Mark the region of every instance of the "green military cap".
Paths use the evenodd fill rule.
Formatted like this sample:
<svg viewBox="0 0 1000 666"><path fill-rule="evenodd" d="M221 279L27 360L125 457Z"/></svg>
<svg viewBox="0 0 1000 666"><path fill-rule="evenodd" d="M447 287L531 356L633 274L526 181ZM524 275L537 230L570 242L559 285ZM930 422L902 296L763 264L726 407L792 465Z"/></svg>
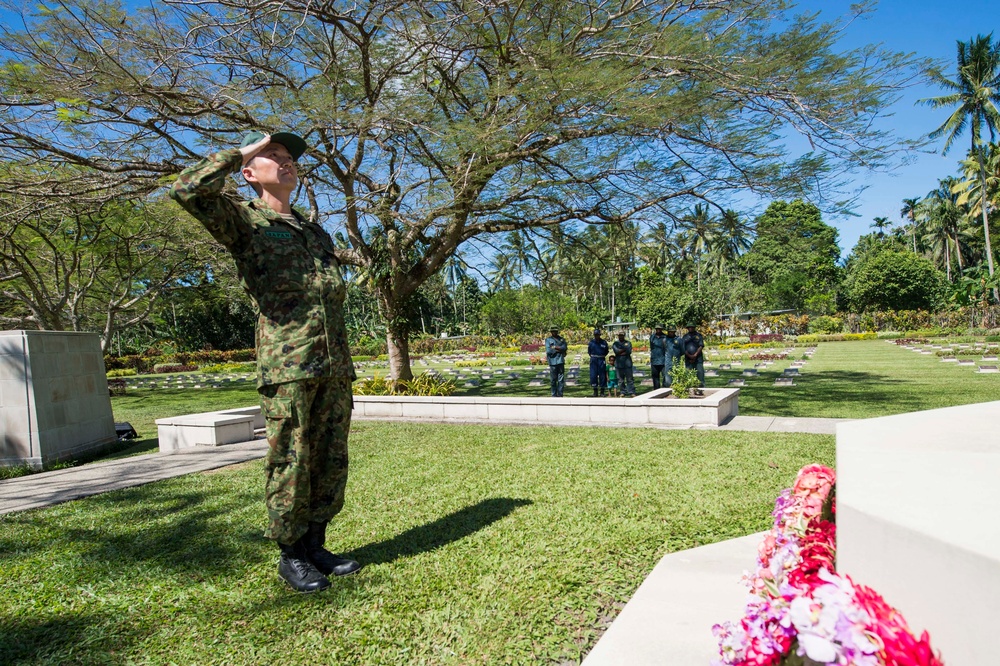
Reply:
<svg viewBox="0 0 1000 666"><path fill-rule="evenodd" d="M677 328L674 326L668 326L664 329L669 332L671 331L675 331L676 333Z"/></svg>
<svg viewBox="0 0 1000 666"><path fill-rule="evenodd" d="M293 160L297 161L306 150L307 146L305 140L295 134L287 132L278 132L270 135L271 142L279 144L285 147L289 152ZM254 144L263 139L267 135L262 132L255 130L248 133L244 138L241 144L241 148Z"/></svg>
<svg viewBox="0 0 1000 666"><path fill-rule="evenodd" d="M550 325L548 328L549 331L559 331L560 329L560 327L556 325Z"/></svg>
<svg viewBox="0 0 1000 666"><path fill-rule="evenodd" d="M596 335L602 335L603 333L602 329L596 328L593 330L593 334Z"/></svg>
<svg viewBox="0 0 1000 666"><path fill-rule="evenodd" d="M684 326L687 328L697 328L698 324L694 323L689 323Z"/></svg>
<svg viewBox="0 0 1000 666"><path fill-rule="evenodd" d="M665 328L663 324L661 323L659 323L654 326L654 329L658 330L662 330Z"/></svg>

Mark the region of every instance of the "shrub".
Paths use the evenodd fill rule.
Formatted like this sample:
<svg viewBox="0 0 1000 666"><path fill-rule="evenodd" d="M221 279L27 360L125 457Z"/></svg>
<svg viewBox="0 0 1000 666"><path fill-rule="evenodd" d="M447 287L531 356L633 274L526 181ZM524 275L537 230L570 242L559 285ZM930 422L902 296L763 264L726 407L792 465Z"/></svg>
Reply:
<svg viewBox="0 0 1000 666"><path fill-rule="evenodd" d="M165 363L161 364L157 364L153 366L153 373L169 373L190 372L195 371L199 368L194 365L175 363Z"/></svg>
<svg viewBox="0 0 1000 666"><path fill-rule="evenodd" d="M199 370L204 373L241 372L251 372L256 371L256 363L223 363L221 364L216 364L200 366Z"/></svg>
<svg viewBox="0 0 1000 666"><path fill-rule="evenodd" d="M788 358L788 353L756 353L749 356L750 360L784 360Z"/></svg>
<svg viewBox="0 0 1000 666"><path fill-rule="evenodd" d="M922 338L898 338L894 341L896 345L905 346L916 344L928 344L929 340Z"/></svg>
<svg viewBox="0 0 1000 666"><path fill-rule="evenodd" d="M137 374L137 370L133 368L120 368L107 371L107 377L112 378L130 376L134 376Z"/></svg>
<svg viewBox="0 0 1000 666"><path fill-rule="evenodd" d="M751 334L749 337L749 343L760 343L779 342L784 340L784 335L780 333L768 333L766 334Z"/></svg>
<svg viewBox="0 0 1000 666"><path fill-rule="evenodd" d="M519 358L515 358L508 361L507 365L514 366L526 366L532 363L527 359Z"/></svg>
<svg viewBox="0 0 1000 666"><path fill-rule="evenodd" d="M877 339L876 332L867 332L865 333L851 333L829 334L808 334L799 336L797 342L800 343L811 343L837 341L847 341L870 340Z"/></svg>
<svg viewBox="0 0 1000 666"><path fill-rule="evenodd" d="M411 380L394 380L382 377L376 373L373 377L360 380L354 384L352 392L356 395L399 395L422 396L444 396L451 395L454 391L456 384L435 374L427 372L420 375Z"/></svg>
<svg viewBox="0 0 1000 666"><path fill-rule="evenodd" d="M539 365L545 363L541 357L535 356L530 356L529 359L530 364L535 365Z"/></svg>
<svg viewBox="0 0 1000 666"><path fill-rule="evenodd" d="M488 365L488 361L484 359L479 359L475 360L460 360L455 363L455 367L482 367Z"/></svg>
<svg viewBox="0 0 1000 666"><path fill-rule="evenodd" d="M820 334L833 334L840 333L843 329L843 320L833 316L823 315L810 320L809 325L809 333Z"/></svg>
<svg viewBox="0 0 1000 666"><path fill-rule="evenodd" d="M537 343L529 343L527 344L522 344L519 349L519 351L524 352L536 352L540 350L544 345Z"/></svg>
<svg viewBox="0 0 1000 666"><path fill-rule="evenodd" d="M109 394L112 396L122 396L126 395L127 385L124 379L116 378L118 379L112 379L108 381Z"/></svg>
<svg viewBox="0 0 1000 666"><path fill-rule="evenodd" d="M690 389L699 387L700 383L695 369L687 369L684 363L675 363L672 367L670 371L672 395L680 399L686 399L690 397Z"/></svg>

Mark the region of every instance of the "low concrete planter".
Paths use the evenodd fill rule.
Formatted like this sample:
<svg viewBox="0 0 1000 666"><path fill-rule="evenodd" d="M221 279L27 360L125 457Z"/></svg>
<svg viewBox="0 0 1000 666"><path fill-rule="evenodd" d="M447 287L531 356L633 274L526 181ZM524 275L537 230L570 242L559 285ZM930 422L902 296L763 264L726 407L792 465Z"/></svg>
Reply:
<svg viewBox="0 0 1000 666"><path fill-rule="evenodd" d="M635 398L503 398L455 397L355 396L352 418L393 420L420 420L447 422L624 426L632 427L717 426L738 414L738 389L703 389L704 396L685 399L674 398L669 389L659 389ZM184 415L156 420L160 452L167 453L198 447L211 447L252 440L256 431L266 426L259 405L213 412Z"/></svg>
<svg viewBox="0 0 1000 666"><path fill-rule="evenodd" d="M635 398L538 398L369 396L354 396L353 417L359 418L499 423L516 423L648 426L718 426L738 413L738 388L704 389L705 396L682 400L672 397L669 389L659 389Z"/></svg>

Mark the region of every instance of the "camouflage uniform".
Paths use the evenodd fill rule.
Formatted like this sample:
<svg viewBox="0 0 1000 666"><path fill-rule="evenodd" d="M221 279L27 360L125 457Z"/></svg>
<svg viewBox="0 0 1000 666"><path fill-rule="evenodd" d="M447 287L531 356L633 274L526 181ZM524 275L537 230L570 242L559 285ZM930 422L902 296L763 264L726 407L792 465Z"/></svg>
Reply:
<svg viewBox="0 0 1000 666"><path fill-rule="evenodd" d="M222 192L229 176L243 165L240 149L229 149L213 154L180 174L169 195L201 222L233 256L243 286L259 311L256 333L258 388L267 422L266 501L270 520L265 536L291 545L306 532L310 521L326 522L343 507L348 465L347 443L352 405L351 384L356 377L350 355L342 308L345 297L345 287L329 234L295 212L296 223L288 221L261 200L241 201Z"/></svg>

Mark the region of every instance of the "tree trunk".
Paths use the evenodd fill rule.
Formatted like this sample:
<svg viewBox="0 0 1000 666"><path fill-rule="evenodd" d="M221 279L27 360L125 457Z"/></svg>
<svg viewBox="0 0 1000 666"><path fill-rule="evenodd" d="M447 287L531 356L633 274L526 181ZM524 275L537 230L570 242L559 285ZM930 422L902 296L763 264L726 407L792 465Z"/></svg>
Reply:
<svg viewBox="0 0 1000 666"><path fill-rule="evenodd" d="M985 251L987 256L989 275L992 277L994 273L994 264L991 243L987 209L987 186L986 175L982 152L977 150L977 155L980 171L980 203L984 230L985 246ZM994 302L1000 301L1000 295L994 286L993 291Z"/></svg>
<svg viewBox="0 0 1000 666"><path fill-rule="evenodd" d="M408 334L395 334L390 330L387 334L387 343L389 362L390 378L394 380L409 380L413 379L413 375L410 363Z"/></svg>

